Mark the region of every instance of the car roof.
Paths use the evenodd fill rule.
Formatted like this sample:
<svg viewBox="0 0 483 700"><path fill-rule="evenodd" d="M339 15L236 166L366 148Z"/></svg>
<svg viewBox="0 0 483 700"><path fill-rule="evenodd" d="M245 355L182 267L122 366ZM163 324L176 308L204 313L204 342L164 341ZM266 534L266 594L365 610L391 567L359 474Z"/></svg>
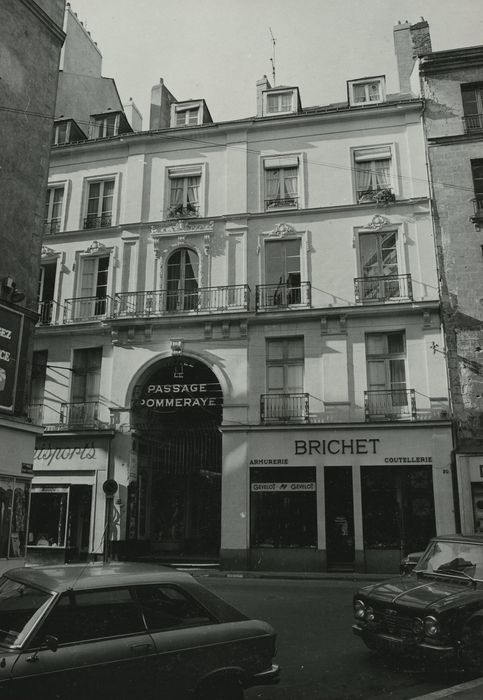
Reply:
<svg viewBox="0 0 483 700"><path fill-rule="evenodd" d="M191 575L161 565L120 562L103 563L73 564L47 566L28 566L8 570L4 575L19 582L53 592L61 593L68 590L77 590L96 589L129 585L165 583L180 583L197 585Z"/></svg>
<svg viewBox="0 0 483 700"><path fill-rule="evenodd" d="M431 537L431 541L449 541L463 542L483 544L483 534L456 534L452 534L444 535L438 535L432 538Z"/></svg>

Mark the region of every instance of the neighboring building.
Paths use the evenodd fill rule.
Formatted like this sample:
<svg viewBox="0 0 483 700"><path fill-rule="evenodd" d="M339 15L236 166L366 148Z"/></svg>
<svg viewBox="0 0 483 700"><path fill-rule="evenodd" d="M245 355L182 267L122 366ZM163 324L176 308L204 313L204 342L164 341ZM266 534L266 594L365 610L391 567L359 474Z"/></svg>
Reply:
<svg viewBox="0 0 483 700"><path fill-rule="evenodd" d="M483 287L483 46L478 46L430 53L421 57L413 72L411 80L416 92L419 80L425 103L424 118L432 185L434 222L441 284L442 311L447 345L435 345L435 353L447 353L455 432L455 454L462 532L483 532L483 522Z"/></svg>
<svg viewBox="0 0 483 700"><path fill-rule="evenodd" d="M63 38L62 23L65 0L3 0L0 9L0 35L2 72L0 84L0 146L2 156L0 174L0 495L0 557L16 557L24 553L30 487L35 439L43 430L27 421L28 389L30 382L33 332L37 318L37 289L43 228L43 215L48 172L51 133L57 86L57 70Z"/></svg>
<svg viewBox="0 0 483 700"><path fill-rule="evenodd" d="M296 86L271 86L265 77L257 83L257 116L223 123L214 123L203 99L178 102L161 81L152 89L150 131L100 137L52 147L49 195L60 202L56 227L46 227L41 275L50 292L42 298L32 402L47 431L37 445L30 528L31 556L74 559L101 557L112 535L116 554L220 559L225 568L397 571L402 551L420 549L432 534L456 529L451 463L452 438L444 354L432 351L443 344L422 122L423 100L408 93L387 94L384 74L348 81L348 102L304 109Z"/></svg>

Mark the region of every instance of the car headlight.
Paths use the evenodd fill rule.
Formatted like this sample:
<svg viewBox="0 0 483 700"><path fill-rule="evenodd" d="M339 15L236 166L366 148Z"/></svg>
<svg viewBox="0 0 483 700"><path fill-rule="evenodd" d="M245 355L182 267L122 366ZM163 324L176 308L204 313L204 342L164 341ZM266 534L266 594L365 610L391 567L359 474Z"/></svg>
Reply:
<svg viewBox="0 0 483 700"><path fill-rule="evenodd" d="M440 632L440 625L438 621L435 617L431 616L427 616L424 621L424 631L427 636L432 637L436 637Z"/></svg>
<svg viewBox="0 0 483 700"><path fill-rule="evenodd" d="M412 629L414 634L418 636L422 635L424 631L424 624L422 619L417 617L413 621Z"/></svg>
<svg viewBox="0 0 483 700"><path fill-rule="evenodd" d="M366 622L373 622L375 618L374 611L372 607L368 606L365 609L365 613L364 618Z"/></svg>
<svg viewBox="0 0 483 700"><path fill-rule="evenodd" d="M363 601L359 600L355 600L354 603L354 614L355 618L359 619L363 619L365 615L365 611L366 607Z"/></svg>

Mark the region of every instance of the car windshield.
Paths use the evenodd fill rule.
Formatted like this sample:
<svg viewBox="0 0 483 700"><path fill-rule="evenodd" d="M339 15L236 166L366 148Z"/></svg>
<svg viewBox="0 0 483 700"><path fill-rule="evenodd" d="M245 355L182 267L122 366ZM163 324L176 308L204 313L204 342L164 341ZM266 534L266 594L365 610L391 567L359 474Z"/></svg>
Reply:
<svg viewBox="0 0 483 700"><path fill-rule="evenodd" d="M415 568L415 572L459 576L462 578L469 578L483 581L483 544L476 543L445 541L436 541L431 543Z"/></svg>
<svg viewBox="0 0 483 700"><path fill-rule="evenodd" d="M29 622L33 622L41 615L44 608L52 598L50 594L24 584L9 579L5 577L0 577L0 646L18 646L23 640L27 631L30 627Z"/></svg>

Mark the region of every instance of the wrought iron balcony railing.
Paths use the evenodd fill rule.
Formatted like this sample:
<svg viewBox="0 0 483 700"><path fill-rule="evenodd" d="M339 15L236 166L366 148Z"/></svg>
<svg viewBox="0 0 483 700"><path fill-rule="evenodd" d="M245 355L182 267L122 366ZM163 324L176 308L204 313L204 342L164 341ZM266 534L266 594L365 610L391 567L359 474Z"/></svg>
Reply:
<svg viewBox="0 0 483 700"><path fill-rule="evenodd" d="M308 422L309 418L309 393L289 393L287 394L262 394L260 397L260 417L262 423Z"/></svg>
<svg viewBox="0 0 483 700"><path fill-rule="evenodd" d="M58 430L78 430L95 429L105 427L98 421L99 402L95 401L85 402L62 403L60 409L59 425L57 427Z"/></svg>
<svg viewBox="0 0 483 700"><path fill-rule="evenodd" d="M112 223L112 214L105 214L100 216L89 215L84 218L84 222L83 229L95 229L107 227L111 227Z"/></svg>
<svg viewBox="0 0 483 700"><path fill-rule="evenodd" d="M176 219L185 218L198 217L200 209L198 204L188 204L186 205L174 205L169 207L167 212L166 219Z"/></svg>
<svg viewBox="0 0 483 700"><path fill-rule="evenodd" d="M417 416L416 410L415 389L386 389L384 390L369 390L364 392L365 402L365 417L366 421L375 421L386 420L390 421L407 420L416 420Z"/></svg>
<svg viewBox="0 0 483 700"><path fill-rule="evenodd" d="M257 285L256 290L256 311L275 311L282 308L295 307L311 307L311 286L310 282L302 282L297 285L284 283L265 285Z"/></svg>
<svg viewBox="0 0 483 700"><path fill-rule="evenodd" d="M55 234L60 232L61 224L61 218L54 218L44 222L44 235L50 235Z"/></svg>
<svg viewBox="0 0 483 700"><path fill-rule="evenodd" d="M250 290L247 285L204 288L189 291L185 290L161 290L117 293L114 298L114 302L111 314L115 318L146 317L158 317L170 314L191 313L216 313L240 311L245 311L249 310Z"/></svg>
<svg viewBox="0 0 483 700"><path fill-rule="evenodd" d="M474 210L474 215L472 218L473 221L477 220L480 221L483 219L483 195L479 195L472 199Z"/></svg>
<svg viewBox="0 0 483 700"><path fill-rule="evenodd" d="M43 301L39 302L38 306L38 310L39 318L37 323L42 326L55 324L56 320L58 306L57 302L53 300Z"/></svg>
<svg viewBox="0 0 483 700"><path fill-rule="evenodd" d="M268 211L280 209L291 208L298 208L298 196L286 196L284 197L271 197L265 199L265 210Z"/></svg>
<svg viewBox="0 0 483 700"><path fill-rule="evenodd" d="M357 190L357 203L369 203L373 202L379 204L386 204L395 201L395 196L390 187L383 188L375 189Z"/></svg>
<svg viewBox="0 0 483 700"><path fill-rule="evenodd" d="M479 131L483 131L483 113L471 115L465 115L463 118L465 133L471 133Z"/></svg>
<svg viewBox="0 0 483 700"><path fill-rule="evenodd" d="M368 277L355 278L354 283L355 299L356 303L378 303L413 300L412 280L410 274L404 274L402 275L391 275Z"/></svg>
<svg viewBox="0 0 483 700"><path fill-rule="evenodd" d="M92 321L104 318L110 313L110 307L111 297L93 297L83 297L66 299L64 303L64 309L63 322L67 324L85 321Z"/></svg>

